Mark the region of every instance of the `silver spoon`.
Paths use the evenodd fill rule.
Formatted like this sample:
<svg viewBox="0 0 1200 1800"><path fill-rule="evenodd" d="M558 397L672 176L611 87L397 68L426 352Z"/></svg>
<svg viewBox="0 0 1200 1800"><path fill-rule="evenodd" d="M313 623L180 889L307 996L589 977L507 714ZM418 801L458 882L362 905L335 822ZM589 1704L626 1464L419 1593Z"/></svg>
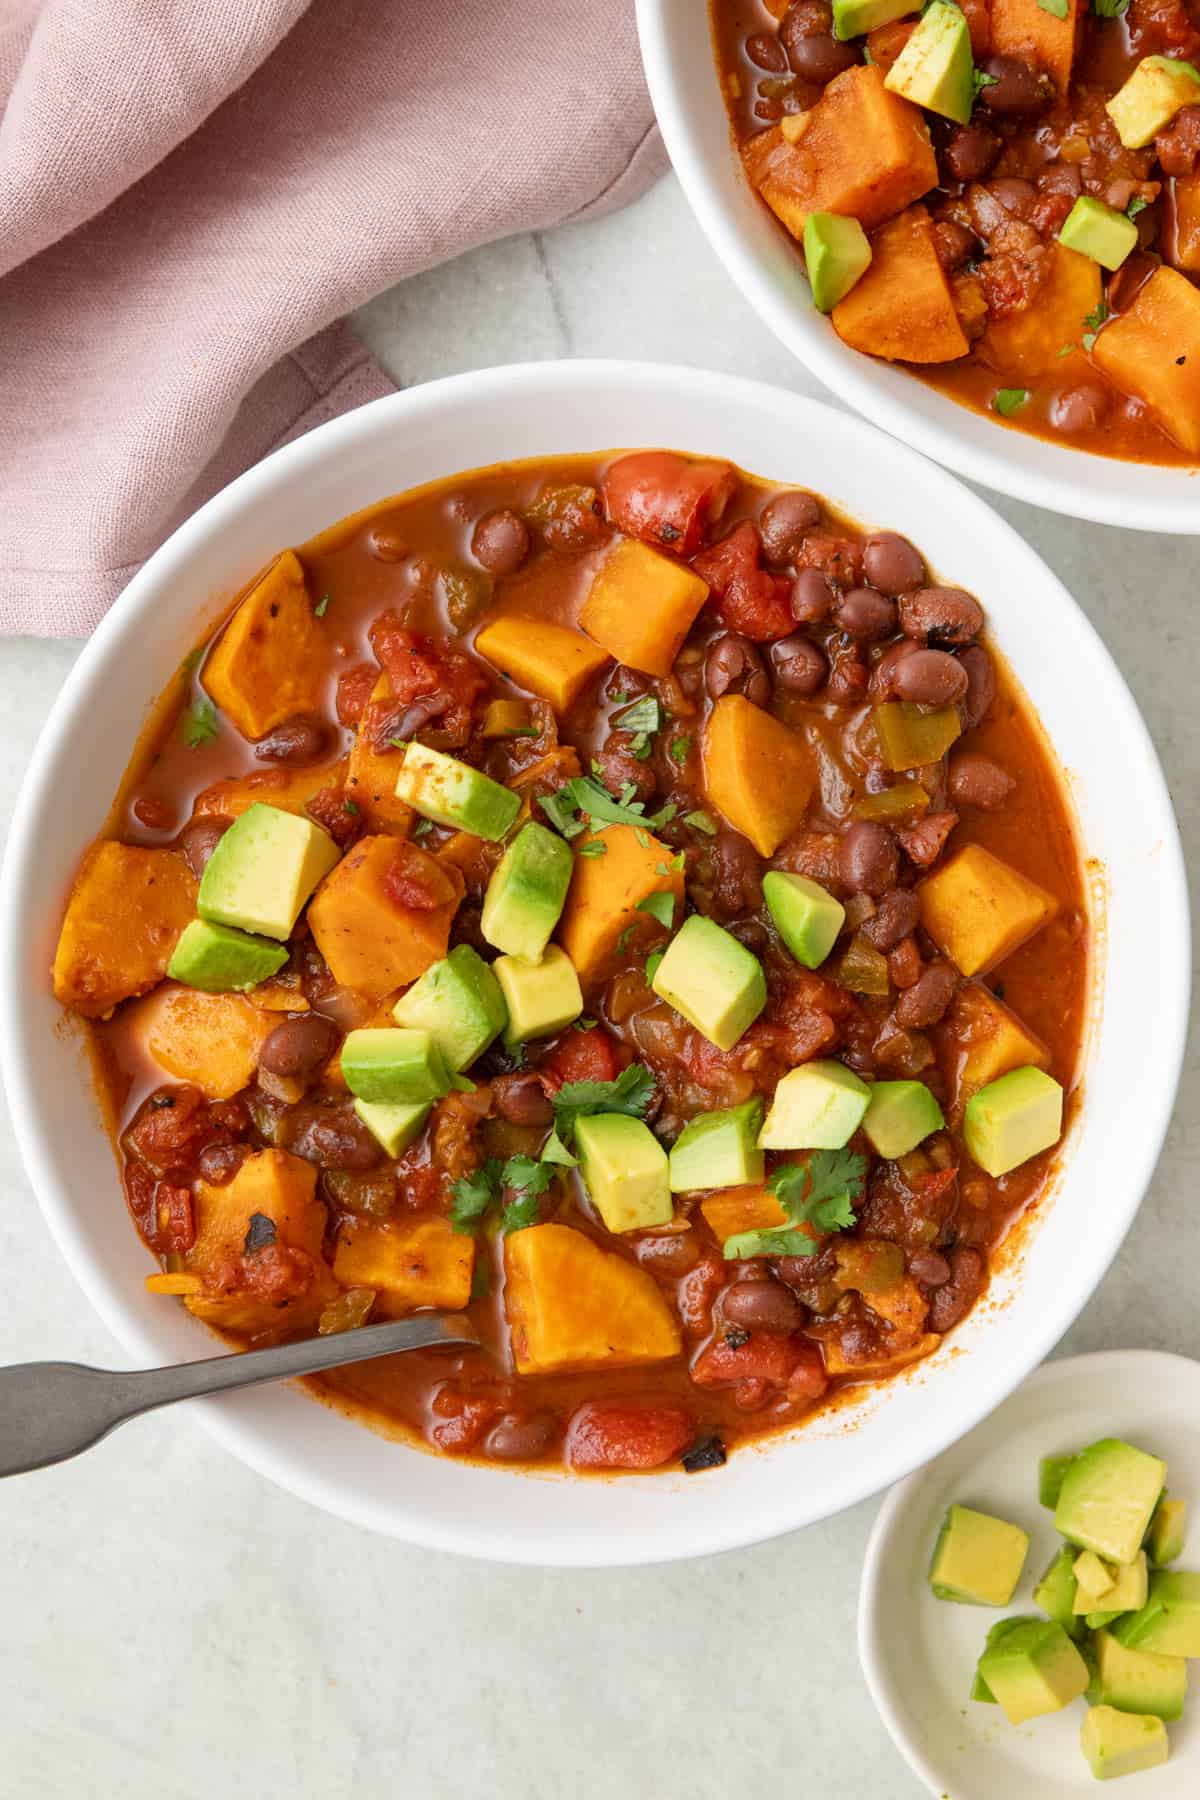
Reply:
<svg viewBox="0 0 1200 1800"><path fill-rule="evenodd" d="M30 1363L0 1368L0 1478L65 1461L100 1441L117 1426L141 1414L173 1402L232 1390L268 1381L298 1377L348 1363L413 1349L479 1345L478 1334L464 1314L422 1313L406 1319L270 1348L144 1370L116 1371L63 1362Z"/></svg>

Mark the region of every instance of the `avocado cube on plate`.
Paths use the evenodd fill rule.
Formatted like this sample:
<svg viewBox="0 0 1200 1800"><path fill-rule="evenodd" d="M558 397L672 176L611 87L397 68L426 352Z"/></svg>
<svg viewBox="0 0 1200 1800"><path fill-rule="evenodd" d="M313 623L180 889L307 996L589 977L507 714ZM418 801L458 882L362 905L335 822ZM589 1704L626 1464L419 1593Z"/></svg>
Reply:
<svg viewBox="0 0 1200 1800"><path fill-rule="evenodd" d="M1028 1619L1017 1624L981 1655L978 1673L1012 1724L1060 1710L1088 1689L1089 1673L1083 1656L1057 1621Z"/></svg>
<svg viewBox="0 0 1200 1800"><path fill-rule="evenodd" d="M443 1097L452 1084L436 1039L426 1030L391 1028L367 1028L351 1031L344 1040L341 1053L341 1071L352 1094L366 1102L386 1104L419 1104Z"/></svg>
<svg viewBox="0 0 1200 1800"><path fill-rule="evenodd" d="M731 934L700 913L689 916L666 950L651 983L654 992L676 1010L705 1037L723 1051L731 1048L764 1008L767 996L765 977L758 959Z"/></svg>
<svg viewBox="0 0 1200 1800"><path fill-rule="evenodd" d="M624 1115L606 1114L580 1117L575 1125L575 1139L581 1173L589 1194L608 1230L617 1233L670 1223L673 1213L667 1154L643 1121Z"/></svg>
<svg viewBox="0 0 1200 1800"><path fill-rule="evenodd" d="M229 927L196 918L182 932L167 967L167 974L170 978L205 992L240 992L251 988L275 974L287 960L287 949L279 943Z"/></svg>
<svg viewBox="0 0 1200 1800"><path fill-rule="evenodd" d="M928 1576L933 1593L938 1599L976 1605L1005 1606L1011 1599L1023 1567L1029 1543L1028 1534L1018 1526L955 1503L947 1511L935 1543Z"/></svg>
<svg viewBox="0 0 1200 1800"><path fill-rule="evenodd" d="M426 1031L433 1036L448 1068L455 1073L466 1068L492 1043L507 1022L507 1007L496 975L472 947L463 943L433 965L410 987L393 1008L393 1018L402 1028Z"/></svg>
<svg viewBox="0 0 1200 1800"><path fill-rule="evenodd" d="M765 1170L765 1159L757 1141L763 1118L763 1102L757 1096L733 1108L701 1114L691 1120L677 1138L669 1156L670 1186L674 1193L761 1183Z"/></svg>
<svg viewBox="0 0 1200 1800"><path fill-rule="evenodd" d="M1056 1508L1064 1476L1074 1457L1074 1452L1044 1456L1039 1462L1039 1503L1052 1511Z"/></svg>
<svg viewBox="0 0 1200 1800"><path fill-rule="evenodd" d="M975 97L974 70L969 26L962 10L944 0L932 0L886 76L885 87L916 104L962 125L970 119Z"/></svg>
<svg viewBox="0 0 1200 1800"><path fill-rule="evenodd" d="M1114 270L1122 264L1138 243L1138 226L1126 214L1091 196L1078 197L1059 231L1059 241L1066 247L1089 257L1106 269Z"/></svg>
<svg viewBox="0 0 1200 1800"><path fill-rule="evenodd" d="M914 10L912 0L832 0L834 36L843 41L866 34L906 16Z"/></svg>
<svg viewBox="0 0 1200 1800"><path fill-rule="evenodd" d="M1171 1563L1182 1553L1186 1535L1187 1504L1184 1500L1167 1498L1164 1494L1157 1507L1147 1535L1146 1545L1151 1562L1159 1566Z"/></svg>
<svg viewBox="0 0 1200 1800"><path fill-rule="evenodd" d="M1077 1584L1073 1566L1076 1554L1073 1547L1065 1545L1058 1549L1034 1590L1034 1603L1051 1618L1062 1624L1071 1636L1076 1637L1082 1635L1083 1623L1075 1614Z"/></svg>
<svg viewBox="0 0 1200 1800"><path fill-rule="evenodd" d="M1121 87L1106 104L1106 109L1116 127L1122 145L1127 148L1139 148L1149 143L1184 107L1200 103L1200 71L1190 62L1161 55L1150 55L1141 60Z"/></svg>
<svg viewBox="0 0 1200 1800"><path fill-rule="evenodd" d="M1157 1570L1151 1575L1146 1605L1137 1612L1127 1614L1114 1625L1113 1635L1127 1647L1180 1657L1200 1657L1200 1572Z"/></svg>
<svg viewBox="0 0 1200 1800"><path fill-rule="evenodd" d="M492 967L507 1007L508 1021L504 1035L506 1044L512 1045L532 1039L551 1035L580 1017L584 1008L578 975L570 958L558 945L548 945L539 963L533 964L511 956L498 957Z"/></svg>
<svg viewBox="0 0 1200 1800"><path fill-rule="evenodd" d="M1090 1707L1081 1730L1081 1747L1093 1774L1100 1781L1140 1772L1168 1761L1169 1743L1165 1727L1160 1717L1131 1714L1103 1704Z"/></svg>
<svg viewBox="0 0 1200 1800"><path fill-rule="evenodd" d="M1165 1482L1166 1466L1161 1460L1118 1439L1101 1439L1076 1455L1064 1476L1055 1515L1055 1528L1063 1537L1113 1563L1130 1563L1135 1559Z"/></svg>
<svg viewBox="0 0 1200 1800"><path fill-rule="evenodd" d="M395 795L424 818L452 829L464 831L489 841L502 841L515 822L521 807L520 797L471 766L426 745L409 742L396 780Z"/></svg>
<svg viewBox="0 0 1200 1800"><path fill-rule="evenodd" d="M872 1082L868 1107L862 1122L862 1128L878 1154L890 1160L911 1152L928 1136L944 1127L945 1121L937 1100L925 1084L916 1080Z"/></svg>
<svg viewBox="0 0 1200 1800"><path fill-rule="evenodd" d="M1086 1612L1094 1603L1107 1595L1114 1588L1115 1574L1093 1551L1084 1551L1077 1554L1073 1567L1077 1588L1077 1612Z"/></svg>
<svg viewBox="0 0 1200 1800"><path fill-rule="evenodd" d="M291 935L300 911L319 883L338 862L340 853L331 837L312 821L261 802L251 806L224 832L206 867L198 889L197 910L202 920L283 941Z"/></svg>
<svg viewBox="0 0 1200 1800"><path fill-rule="evenodd" d="M816 1060L791 1070L779 1081L759 1139L760 1148L769 1149L834 1149L844 1147L861 1124L870 1100L870 1087L841 1063L826 1060Z"/></svg>
<svg viewBox="0 0 1200 1800"><path fill-rule="evenodd" d="M1042 1070L1031 1066L1009 1072L980 1090L967 1103L963 1119L963 1136L974 1162L995 1178L1005 1174L1058 1142L1062 1130L1063 1088Z"/></svg>
<svg viewBox="0 0 1200 1800"><path fill-rule="evenodd" d="M809 213L805 221L802 237L805 261L814 303L820 312L829 313L850 291L865 272L873 258L870 243L858 218L818 210Z"/></svg>
<svg viewBox="0 0 1200 1800"><path fill-rule="evenodd" d="M764 876L762 886L764 899L773 922L789 952L805 967L815 969L826 959L841 930L846 913L842 904L817 883L804 877L783 871L771 870Z"/></svg>
<svg viewBox="0 0 1200 1800"><path fill-rule="evenodd" d="M540 824L532 820L524 825L504 854L489 880L482 905L481 930L486 941L502 952L533 964L539 962L564 907L574 864L573 852L564 839Z"/></svg>
<svg viewBox="0 0 1200 1800"><path fill-rule="evenodd" d="M1185 1659L1127 1647L1106 1630L1100 1630L1092 1641L1096 1659L1095 1695L1098 1703L1112 1706L1123 1712L1150 1714L1169 1721L1181 1717L1187 1692L1187 1664Z"/></svg>
<svg viewBox="0 0 1200 1800"><path fill-rule="evenodd" d="M390 1158L399 1158L419 1136L431 1111L431 1102L386 1104L369 1102L359 1099L354 1102L354 1110Z"/></svg>

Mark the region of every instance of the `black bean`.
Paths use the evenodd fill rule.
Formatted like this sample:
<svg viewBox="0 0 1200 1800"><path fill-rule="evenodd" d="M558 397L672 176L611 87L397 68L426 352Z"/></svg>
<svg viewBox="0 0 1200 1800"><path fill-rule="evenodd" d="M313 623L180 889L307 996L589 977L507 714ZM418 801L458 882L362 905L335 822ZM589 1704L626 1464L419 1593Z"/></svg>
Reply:
<svg viewBox="0 0 1200 1800"><path fill-rule="evenodd" d="M985 58L981 66L983 73L993 79L982 87L979 98L984 109L1003 117L1032 117L1043 111L1054 97L1053 83L1030 64L1010 55L995 55Z"/></svg>
<svg viewBox="0 0 1200 1800"><path fill-rule="evenodd" d="M770 562L784 564L793 559L807 531L820 522L822 506L813 495L803 490L793 490L778 495L767 504L758 521L764 553Z"/></svg>
<svg viewBox="0 0 1200 1800"><path fill-rule="evenodd" d="M834 602L835 592L825 575L815 568L806 568L798 573L793 583L790 598L790 604L793 617L800 623L820 623L828 617Z"/></svg>
<svg viewBox="0 0 1200 1800"><path fill-rule="evenodd" d="M771 647L771 661L776 684L787 691L809 696L818 689L828 675L828 663L820 648L802 634L798 633L776 641Z"/></svg>
<svg viewBox="0 0 1200 1800"><path fill-rule="evenodd" d="M490 574L502 576L513 574L524 561L529 551L530 535L524 519L512 509L504 508L484 514L475 525L471 542L471 554Z"/></svg>
<svg viewBox="0 0 1200 1800"><path fill-rule="evenodd" d="M920 908L915 890L894 887L880 899L875 914L860 927L870 943L881 952L889 952L914 930L918 921Z"/></svg>
<svg viewBox="0 0 1200 1800"><path fill-rule="evenodd" d="M984 125L973 123L958 126L951 132L943 153L946 164L953 178L964 183L979 179L988 173L998 157L1001 147L1001 139Z"/></svg>
<svg viewBox="0 0 1200 1800"><path fill-rule="evenodd" d="M919 587L925 579L925 566L922 556L907 539L895 533L885 532L873 535L865 545L863 563L865 575L874 588L887 595L897 597Z"/></svg>
<svg viewBox="0 0 1200 1800"><path fill-rule="evenodd" d="M981 646L973 645L962 651L957 660L967 673L967 690L961 705L964 727L969 730L979 725L988 714L995 696L996 682L993 664L988 652Z"/></svg>
<svg viewBox="0 0 1200 1800"><path fill-rule="evenodd" d="M750 640L734 632L728 632L717 638L709 647L705 661L705 685L710 696L715 700L727 693L742 694L756 705L765 705L770 693L770 683L759 652Z"/></svg>
<svg viewBox="0 0 1200 1800"><path fill-rule="evenodd" d="M804 80L823 86L847 69L859 63L861 59L857 45L841 41L830 33L810 35L798 38L788 45L788 59L793 71Z"/></svg>
<svg viewBox="0 0 1200 1800"><path fill-rule="evenodd" d="M318 761L326 753L329 742L329 732L325 722L315 717L298 716L284 722L254 744L256 759L297 767L308 766Z"/></svg>
<svg viewBox="0 0 1200 1800"><path fill-rule="evenodd" d="M203 875L206 866L220 840L233 821L222 815L206 815L191 819L179 835L178 844L193 875L198 879Z"/></svg>
<svg viewBox="0 0 1200 1800"><path fill-rule="evenodd" d="M1002 805L1015 785L1013 778L1002 766L982 754L969 751L958 751L951 757L948 767L948 791L955 804L991 811Z"/></svg>
<svg viewBox="0 0 1200 1800"><path fill-rule="evenodd" d="M756 910L761 905L763 860L747 838L724 826L714 840L708 853L708 860L711 871L711 907L714 915L725 920L733 919Z"/></svg>
<svg viewBox="0 0 1200 1800"><path fill-rule="evenodd" d="M839 850L839 872L842 883L852 892L881 896L895 885L899 864L899 849L894 835L890 829L876 822L860 821L851 825L842 838Z"/></svg>
<svg viewBox="0 0 1200 1800"><path fill-rule="evenodd" d="M1108 390L1099 382L1082 382L1055 396L1049 408L1050 421L1056 430L1068 433L1075 433L1091 429L1099 425L1109 411L1110 397Z"/></svg>
<svg viewBox="0 0 1200 1800"><path fill-rule="evenodd" d="M278 1077L310 1080L332 1054L339 1037L338 1029L331 1020L319 1013L311 1012L304 1015L285 1019L270 1032L263 1044L259 1058L260 1065Z"/></svg>
<svg viewBox="0 0 1200 1800"><path fill-rule="evenodd" d="M906 636L928 646L939 648L964 646L977 636L984 626L983 610L973 596L960 589L934 586L921 588L903 597L899 603L900 627Z"/></svg>
<svg viewBox="0 0 1200 1800"><path fill-rule="evenodd" d="M760 1281L739 1281L724 1292L720 1302L722 1316L726 1322L752 1332L758 1331L788 1333L798 1329L804 1322L805 1312L793 1293L786 1285L774 1280Z"/></svg>
<svg viewBox="0 0 1200 1800"><path fill-rule="evenodd" d="M892 600L872 587L857 587L847 591L838 605L835 620L838 627L849 636L861 642L876 642L893 635L896 629L896 607Z"/></svg>
<svg viewBox="0 0 1200 1800"><path fill-rule="evenodd" d="M634 750L635 735L625 731L612 732L596 758L603 772L601 778L610 791L619 794L624 786L632 786L635 791L631 798L646 803L654 796L658 784L656 772L649 758L640 758Z"/></svg>
<svg viewBox="0 0 1200 1800"><path fill-rule="evenodd" d="M531 1071L519 1071L512 1074L500 1076L493 1084L493 1092L496 1109L501 1117L516 1125L539 1127L549 1123L553 1115L553 1110L539 1076Z"/></svg>
<svg viewBox="0 0 1200 1800"><path fill-rule="evenodd" d="M900 699L931 707L939 707L957 702L965 696L968 685L968 675L958 660L943 650L919 649L896 667L891 690Z"/></svg>
<svg viewBox="0 0 1200 1800"><path fill-rule="evenodd" d="M938 1022L947 1010L957 985L957 976L951 965L944 963L933 963L927 967L914 983L900 995L895 1008L895 1020L906 1029L920 1030Z"/></svg>

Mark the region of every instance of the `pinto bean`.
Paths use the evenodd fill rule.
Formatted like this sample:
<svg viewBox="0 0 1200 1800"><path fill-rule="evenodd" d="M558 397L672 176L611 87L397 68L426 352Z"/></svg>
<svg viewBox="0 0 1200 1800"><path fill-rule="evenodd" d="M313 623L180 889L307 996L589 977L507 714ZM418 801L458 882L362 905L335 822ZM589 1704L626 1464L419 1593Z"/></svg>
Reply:
<svg viewBox="0 0 1200 1800"><path fill-rule="evenodd" d="M967 686L965 695L960 703L964 727L969 730L979 725L988 714L996 693L996 679L991 657L981 645L971 645L958 656L959 665L967 671Z"/></svg>
<svg viewBox="0 0 1200 1800"><path fill-rule="evenodd" d="M769 561L778 565L791 561L806 532L819 523L821 516L821 503L810 493L803 490L791 490L774 497L763 510L758 523L764 554Z"/></svg>
<svg viewBox="0 0 1200 1800"><path fill-rule="evenodd" d="M723 1294L720 1303L722 1317L727 1323L749 1331L788 1333L798 1329L804 1323L805 1311L789 1287L778 1281L739 1280Z"/></svg>
<svg viewBox="0 0 1200 1800"><path fill-rule="evenodd" d="M951 757L948 766L948 791L957 805L970 806L987 811L994 810L1003 804L1015 785L1013 777L1000 765L982 754L961 750Z"/></svg>
<svg viewBox="0 0 1200 1800"><path fill-rule="evenodd" d="M914 889L894 888L880 898L875 914L860 927L870 943L883 953L888 953L915 930L919 917L919 902Z"/></svg>
<svg viewBox="0 0 1200 1800"><path fill-rule="evenodd" d="M928 1329L942 1334L959 1322L975 1302L983 1286L986 1268L983 1256L977 1249L960 1245L949 1253L950 1274L948 1281L937 1286L932 1297L928 1319Z"/></svg>
<svg viewBox="0 0 1200 1800"><path fill-rule="evenodd" d="M844 885L852 892L879 896L895 885L899 864L899 849L892 830L876 822L860 821L851 825L842 838L839 855L839 874Z"/></svg>
<svg viewBox="0 0 1200 1800"><path fill-rule="evenodd" d="M326 752L329 741L328 728L322 720L306 716L297 716L283 723L254 744L256 759L296 767L308 766L318 761Z"/></svg>
<svg viewBox="0 0 1200 1800"><path fill-rule="evenodd" d="M937 707L955 703L965 696L969 677L958 661L945 651L933 649L919 649L897 665L893 678L892 691L898 698L926 706Z"/></svg>
<svg viewBox="0 0 1200 1800"><path fill-rule="evenodd" d="M821 649L802 634L798 633L776 641L771 647L771 660L775 683L786 691L806 695L813 694L827 677L829 665Z"/></svg>
<svg viewBox="0 0 1200 1800"><path fill-rule="evenodd" d="M524 519L512 509L503 508L483 514L474 527L471 542L471 551L476 561L491 574L501 576L512 575L521 565L529 552L530 534Z"/></svg>
<svg viewBox="0 0 1200 1800"><path fill-rule="evenodd" d="M894 532L877 533L869 539L864 549L863 566L867 580L879 591L894 598L918 588L925 579L925 566L922 556L907 539Z"/></svg>
<svg viewBox="0 0 1200 1800"><path fill-rule="evenodd" d="M1056 430L1071 433L1092 429L1100 423L1109 411L1111 400L1110 392L1100 382L1081 382L1055 396L1049 409L1050 422Z"/></svg>
<svg viewBox="0 0 1200 1800"><path fill-rule="evenodd" d="M259 1065L278 1077L311 1080L332 1054L339 1036L338 1029L332 1020L317 1012L311 1012L304 1015L286 1019L274 1028L263 1043L259 1058Z"/></svg>
<svg viewBox="0 0 1200 1800"><path fill-rule="evenodd" d="M870 674L869 692L872 699L883 700L894 697L896 677L900 664L919 651L921 647L914 639L902 638L885 649Z"/></svg>
<svg viewBox="0 0 1200 1800"><path fill-rule="evenodd" d="M895 1006L895 1017L898 1024L909 1030L921 1030L938 1022L946 1012L957 985L957 976L950 964L938 962L929 965L912 985L902 992Z"/></svg>
<svg viewBox="0 0 1200 1800"><path fill-rule="evenodd" d="M896 607L892 600L872 587L858 587L846 591L837 608L835 622L844 633L861 642L875 642L894 635L896 628Z"/></svg>
<svg viewBox="0 0 1200 1800"><path fill-rule="evenodd" d="M983 60L982 72L993 79L981 88L979 100L985 110L1001 117L1025 118L1035 116L1046 109L1055 95L1052 82L1032 65L1014 56L994 55Z"/></svg>
<svg viewBox="0 0 1200 1800"><path fill-rule="evenodd" d="M770 684L761 656L752 642L738 633L728 632L718 637L709 648L704 664L705 685L711 698L716 699L727 693L740 693L757 705L764 705L769 698Z"/></svg>
<svg viewBox="0 0 1200 1800"><path fill-rule="evenodd" d="M901 598L899 605L900 628L906 636L933 648L958 647L970 643L982 629L984 621L983 610L973 596L960 589L934 586L921 588Z"/></svg>
<svg viewBox="0 0 1200 1800"><path fill-rule="evenodd" d="M800 623L819 623L827 618L832 608L835 596L834 590L827 578L819 569L805 568L798 573L793 583L790 598L790 604L793 617Z"/></svg>
<svg viewBox="0 0 1200 1800"><path fill-rule="evenodd" d="M377 1166L382 1158L382 1152L376 1140L348 1104L343 1107L298 1111L289 1116L294 1132L288 1145L296 1154L325 1168L339 1169L352 1173L364 1173Z"/></svg>
<svg viewBox="0 0 1200 1800"><path fill-rule="evenodd" d="M949 1262L937 1252L931 1249L920 1249L910 1254L907 1259L907 1268L911 1276L926 1288L939 1288L950 1280L951 1270Z"/></svg>
<svg viewBox="0 0 1200 1800"><path fill-rule="evenodd" d="M553 1109L538 1075L532 1071L521 1071L498 1077L492 1085L496 1109L500 1116L513 1124L536 1127L548 1124L553 1116Z"/></svg>
<svg viewBox="0 0 1200 1800"><path fill-rule="evenodd" d="M219 841L233 821L224 815L207 815L192 818L181 832L178 841L178 845L192 873L197 879L201 877Z"/></svg>

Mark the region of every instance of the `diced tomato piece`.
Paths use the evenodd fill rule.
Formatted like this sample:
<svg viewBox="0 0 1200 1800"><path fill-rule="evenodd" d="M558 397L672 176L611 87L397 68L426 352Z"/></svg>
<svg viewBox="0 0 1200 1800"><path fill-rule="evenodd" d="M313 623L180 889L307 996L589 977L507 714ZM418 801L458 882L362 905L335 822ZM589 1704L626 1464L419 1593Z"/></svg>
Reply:
<svg viewBox="0 0 1200 1800"><path fill-rule="evenodd" d="M411 864L403 861L393 862L385 872L382 883L385 892L399 909L412 911L433 911L445 904L445 893L436 885L437 865L423 866L415 862Z"/></svg>
<svg viewBox="0 0 1200 1800"><path fill-rule="evenodd" d="M248 1291L273 1304L281 1306L305 1294L312 1283L316 1269L314 1261L305 1251L277 1242L272 1242L242 1257L243 1285Z"/></svg>
<svg viewBox="0 0 1200 1800"><path fill-rule="evenodd" d="M711 1330L713 1305L725 1282L725 1261L712 1250L704 1254L693 1268L679 1280L676 1296L677 1311L684 1326L693 1336Z"/></svg>
<svg viewBox="0 0 1200 1800"><path fill-rule="evenodd" d="M130 1159L125 1165L124 1176L128 1208L140 1234L151 1243L155 1234L156 1221L154 1201L156 1183L154 1177L144 1163Z"/></svg>
<svg viewBox="0 0 1200 1800"><path fill-rule="evenodd" d="M475 1447L487 1429L498 1417L501 1409L500 1401L493 1395L471 1395L447 1384L439 1388L432 1401L431 1411L434 1416L429 1428L429 1438L440 1450L451 1453L464 1453Z"/></svg>
<svg viewBox="0 0 1200 1800"><path fill-rule="evenodd" d="M189 1188L162 1181L158 1185L155 1197L155 1209L157 1228L155 1242L160 1249L181 1254L189 1250L195 1245L196 1235L192 1195Z"/></svg>
<svg viewBox="0 0 1200 1800"><path fill-rule="evenodd" d="M404 626L398 613L388 612L379 616L372 624L368 634L372 647L390 678L395 701L406 706L416 698L434 692L439 685L439 670L431 652L432 647L428 640Z"/></svg>
<svg viewBox="0 0 1200 1800"><path fill-rule="evenodd" d="M861 581L863 566L863 543L823 529L814 529L807 532L795 558L796 571L806 568L816 568L843 588L856 585Z"/></svg>
<svg viewBox="0 0 1200 1800"><path fill-rule="evenodd" d="M379 667L375 664L363 663L345 672L339 677L336 692L336 710L339 721L343 726L354 727L358 725L380 673Z"/></svg>
<svg viewBox="0 0 1200 1800"><path fill-rule="evenodd" d="M796 627L790 604L791 579L775 575L761 567L761 542L756 526L744 520L726 538L694 559L692 568L709 584L724 622L732 629L760 643L788 636Z"/></svg>
<svg viewBox="0 0 1200 1800"><path fill-rule="evenodd" d="M605 1082L614 1080L621 1070L616 1040L602 1027L596 1026L583 1031L570 1030L562 1037L539 1067L539 1073L546 1076L559 1085L587 1080Z"/></svg>
<svg viewBox="0 0 1200 1800"><path fill-rule="evenodd" d="M696 1385L712 1387L731 1385L744 1380L761 1380L781 1387L787 1385L798 1359L797 1340L792 1336L779 1333L757 1332L741 1342L730 1342L718 1335L700 1354L692 1366L691 1375Z"/></svg>
<svg viewBox="0 0 1200 1800"><path fill-rule="evenodd" d="M419 724L434 722L442 740L457 746L468 741L473 704L488 688L482 670L468 657L444 642L435 642L406 628L396 613L387 612L375 620L369 631L370 641L392 684L392 700L374 703L361 714L360 729L368 730L378 748L387 744L393 736L413 735L414 723L403 716L419 700L426 701Z"/></svg>
<svg viewBox="0 0 1200 1800"><path fill-rule="evenodd" d="M814 1402L824 1394L829 1385L819 1345L806 1341L801 1343L798 1356L787 1382L788 1398L797 1401Z"/></svg>
<svg viewBox="0 0 1200 1800"><path fill-rule="evenodd" d="M346 848L363 832L365 822L357 806L347 803L344 786L333 784L321 789L307 803L307 813L327 831L339 847Z"/></svg>
<svg viewBox="0 0 1200 1800"><path fill-rule="evenodd" d="M613 464L604 477L603 489L607 518L623 532L683 557L691 557L702 545L706 528L719 520L737 486L737 475L730 465L716 461L690 461L672 452L648 451L630 455Z"/></svg>
<svg viewBox="0 0 1200 1800"><path fill-rule="evenodd" d="M679 1456L695 1435L694 1422L682 1408L588 1403L576 1412L569 1423L565 1446L565 1461L574 1468L642 1471L657 1468Z"/></svg>

